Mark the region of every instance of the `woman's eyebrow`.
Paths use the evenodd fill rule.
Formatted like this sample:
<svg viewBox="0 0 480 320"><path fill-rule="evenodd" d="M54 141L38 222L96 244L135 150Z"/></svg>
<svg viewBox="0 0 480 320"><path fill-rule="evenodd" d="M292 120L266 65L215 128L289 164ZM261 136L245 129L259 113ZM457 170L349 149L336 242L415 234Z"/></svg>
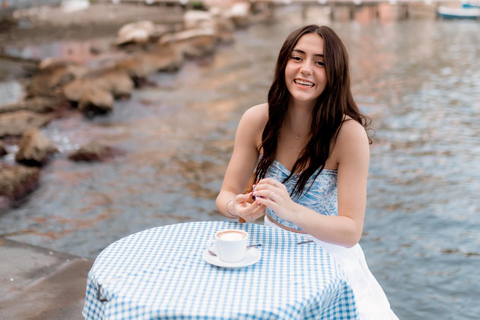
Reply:
<svg viewBox="0 0 480 320"><path fill-rule="evenodd" d="M298 53L306 55L306 53L302 50L298 49L294 49L291 51ZM324 55L322 54L314 54L314 56L322 58L324 58Z"/></svg>

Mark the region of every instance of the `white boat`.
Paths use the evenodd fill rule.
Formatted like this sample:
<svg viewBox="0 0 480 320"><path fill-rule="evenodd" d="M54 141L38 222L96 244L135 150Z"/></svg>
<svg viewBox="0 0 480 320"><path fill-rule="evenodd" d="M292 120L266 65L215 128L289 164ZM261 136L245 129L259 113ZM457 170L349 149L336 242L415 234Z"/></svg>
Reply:
<svg viewBox="0 0 480 320"><path fill-rule="evenodd" d="M480 8L476 6L451 7L440 6L437 10L438 17L439 16L443 18L458 19L480 19Z"/></svg>

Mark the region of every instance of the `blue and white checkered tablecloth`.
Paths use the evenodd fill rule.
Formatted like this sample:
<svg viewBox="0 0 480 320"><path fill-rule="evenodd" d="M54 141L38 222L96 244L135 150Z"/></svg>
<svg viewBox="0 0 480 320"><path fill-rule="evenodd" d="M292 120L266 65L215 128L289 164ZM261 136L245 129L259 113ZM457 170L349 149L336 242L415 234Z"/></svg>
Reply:
<svg viewBox="0 0 480 320"><path fill-rule="evenodd" d="M88 276L86 299L83 314L86 319L128 320L132 319L273 319L358 319L352 290L348 284L342 270L322 248L314 243L300 245L296 243L306 240L301 235L261 225L220 221L176 224L149 229L124 238L107 247L97 258ZM244 268L231 269L216 267L203 260L202 253L205 249L205 244L218 230L231 228L249 231L251 244L261 243L261 260L255 264Z"/></svg>

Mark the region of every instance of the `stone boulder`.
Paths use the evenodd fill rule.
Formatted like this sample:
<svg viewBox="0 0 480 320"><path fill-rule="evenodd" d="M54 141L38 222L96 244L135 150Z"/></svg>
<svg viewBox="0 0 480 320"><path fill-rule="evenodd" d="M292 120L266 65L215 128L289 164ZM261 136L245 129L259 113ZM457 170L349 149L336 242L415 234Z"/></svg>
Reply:
<svg viewBox="0 0 480 320"><path fill-rule="evenodd" d="M213 30L218 40L223 43L229 43L233 41L234 37L235 25L232 20L224 16L222 9L217 7L213 7L208 11L190 10L184 13L184 25L185 29L208 29Z"/></svg>
<svg viewBox="0 0 480 320"><path fill-rule="evenodd" d="M87 97L89 92L106 91L112 94L116 98L127 98L131 96L134 88L134 83L125 69L115 65L111 66L92 70L82 77L67 84L63 87L63 93L66 99L73 102L79 103L81 99Z"/></svg>
<svg viewBox="0 0 480 320"><path fill-rule="evenodd" d="M10 136L21 136L28 128L32 127L39 128L44 126L54 118L52 115L45 115L39 114L29 111L19 111L15 112L0 114L0 138Z"/></svg>
<svg viewBox="0 0 480 320"><path fill-rule="evenodd" d="M139 22L130 23L125 25L121 27L117 33L117 37L114 43L119 46L129 44L143 44L148 42L153 39L158 38L164 34L168 31L168 27L161 25L156 25L150 21L137 21Z"/></svg>
<svg viewBox="0 0 480 320"><path fill-rule="evenodd" d="M61 96L62 92L61 88L65 85L87 73L88 69L84 66L78 65L74 63L61 61L49 60L49 61L41 63L41 69L31 80L27 87L27 97L42 96L53 97L57 97Z"/></svg>
<svg viewBox="0 0 480 320"><path fill-rule="evenodd" d="M79 101L78 105L78 109L88 118L92 118L97 115L101 115L109 113L113 110L114 104L114 98L111 92L105 90L101 88L93 86L88 86L82 90L82 95Z"/></svg>
<svg viewBox="0 0 480 320"><path fill-rule="evenodd" d="M8 208L17 200L18 200L29 192L36 188L39 182L40 170L36 168L21 166L11 166L3 164L0 164L0 208Z"/></svg>
<svg viewBox="0 0 480 320"><path fill-rule="evenodd" d="M213 29L209 28L204 28L200 29L192 29L166 35L159 39L160 46L161 45L171 44L178 52L182 52L185 56L195 58L204 56L214 52L217 42L217 38Z"/></svg>
<svg viewBox="0 0 480 320"><path fill-rule="evenodd" d="M144 52L123 60L116 65L126 71L129 76L133 79L136 84L139 84L140 80L144 79L149 76L157 72L161 72L163 71L170 72L178 70L184 62L183 53L175 49L174 46L169 45L159 46L154 50L150 52Z"/></svg>
<svg viewBox="0 0 480 320"><path fill-rule="evenodd" d="M213 13L208 11L194 10L188 10L184 13L183 18L184 29L194 29L204 27L210 27L214 18L214 14Z"/></svg>
<svg viewBox="0 0 480 320"><path fill-rule="evenodd" d="M225 17L233 21L233 22L237 28L243 28L248 27L251 21L251 4L247 2L242 2L240 3L236 3L231 6L224 14Z"/></svg>
<svg viewBox="0 0 480 320"><path fill-rule="evenodd" d="M14 112L16 111L25 110L32 111L38 113L46 113L59 110L61 108L68 105L68 104L65 100L53 97L45 97L40 96L27 99L18 103L4 105L0 107L0 113Z"/></svg>
<svg viewBox="0 0 480 320"><path fill-rule="evenodd" d="M69 159L73 161L104 161L122 153L118 150L114 148L107 146L97 142L93 141L80 147L77 151L69 155Z"/></svg>
<svg viewBox="0 0 480 320"><path fill-rule="evenodd" d="M6 150L2 141L0 141L0 157L4 156L4 155L8 154L7 150Z"/></svg>
<svg viewBox="0 0 480 320"><path fill-rule="evenodd" d="M26 131L23 134L19 144L19 149L15 156L15 161L31 165L40 165L46 162L46 161L50 155L59 151L55 144L42 134L37 128L31 128Z"/></svg>

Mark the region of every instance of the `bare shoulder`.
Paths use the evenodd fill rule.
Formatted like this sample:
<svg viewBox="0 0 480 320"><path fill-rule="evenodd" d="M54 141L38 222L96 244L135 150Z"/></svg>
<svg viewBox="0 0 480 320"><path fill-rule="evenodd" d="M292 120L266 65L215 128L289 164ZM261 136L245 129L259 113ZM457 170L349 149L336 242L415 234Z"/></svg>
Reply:
<svg viewBox="0 0 480 320"><path fill-rule="evenodd" d="M340 158L346 157L351 158L353 154L362 154L366 155L369 154L369 141L366 130L361 124L349 117L347 117L339 130L337 139L335 147L337 154Z"/></svg>
<svg viewBox="0 0 480 320"><path fill-rule="evenodd" d="M266 124L268 120L268 106L266 103L254 106L248 109L243 115L240 121L237 131L237 136L241 138L243 137L248 141L252 142L256 148L261 144L261 137Z"/></svg>
<svg viewBox="0 0 480 320"><path fill-rule="evenodd" d="M339 142L342 141L347 142L352 140L360 143L365 142L368 146L368 137L365 128L361 124L350 117L346 116L346 117L340 129L339 128L338 138Z"/></svg>
<svg viewBox="0 0 480 320"><path fill-rule="evenodd" d="M249 124L253 125L255 124L264 127L268 119L268 105L269 104L265 103L264 104L260 104L252 107L247 110L244 114L242 118L242 122L244 120L248 122Z"/></svg>

